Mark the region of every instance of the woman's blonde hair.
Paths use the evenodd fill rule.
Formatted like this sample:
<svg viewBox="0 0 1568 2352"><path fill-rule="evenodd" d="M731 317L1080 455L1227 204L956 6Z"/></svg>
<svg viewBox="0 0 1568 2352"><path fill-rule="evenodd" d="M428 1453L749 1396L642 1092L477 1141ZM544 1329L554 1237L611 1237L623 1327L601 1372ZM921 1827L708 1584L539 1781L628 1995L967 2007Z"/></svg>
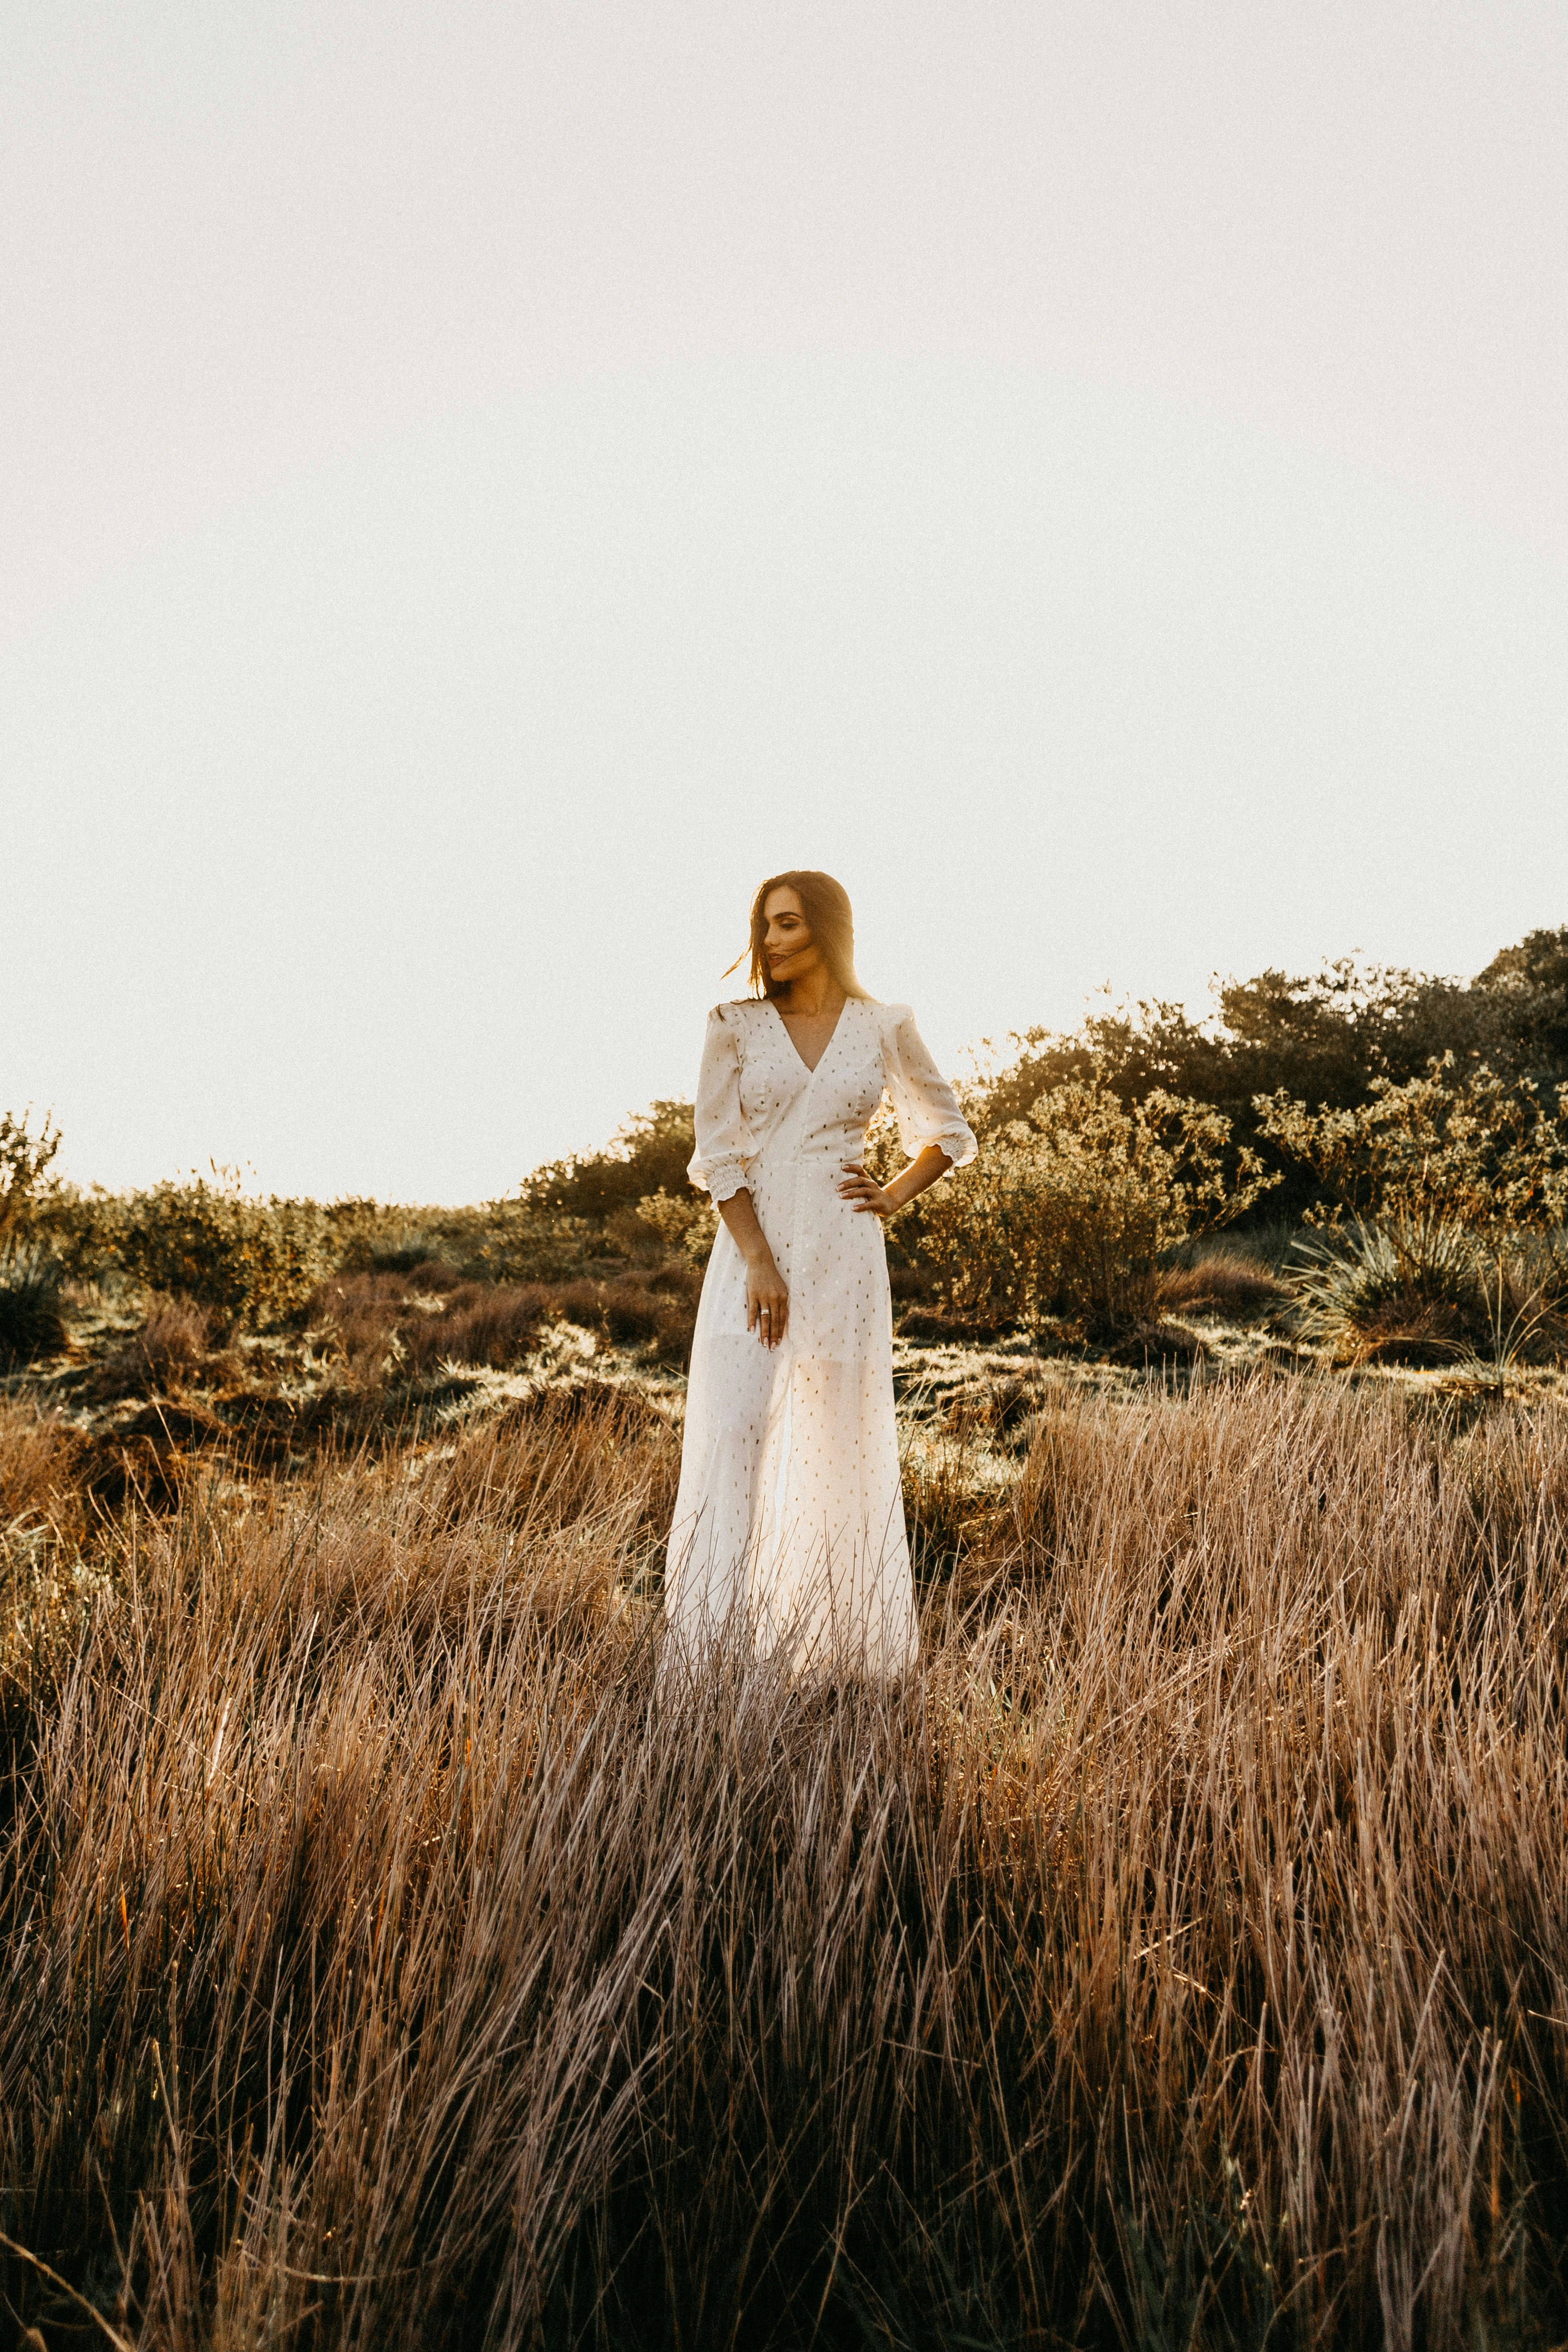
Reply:
<svg viewBox="0 0 1568 2352"><path fill-rule="evenodd" d="M832 977L848 997L866 999L870 993L860 984L854 968L852 910L847 892L834 877L815 869L796 869L776 875L762 882L754 898L750 916L750 983L754 995L768 998L780 992L789 983L773 984L768 975L765 952L767 899L775 889L787 887L797 892L813 944L820 950Z"/></svg>

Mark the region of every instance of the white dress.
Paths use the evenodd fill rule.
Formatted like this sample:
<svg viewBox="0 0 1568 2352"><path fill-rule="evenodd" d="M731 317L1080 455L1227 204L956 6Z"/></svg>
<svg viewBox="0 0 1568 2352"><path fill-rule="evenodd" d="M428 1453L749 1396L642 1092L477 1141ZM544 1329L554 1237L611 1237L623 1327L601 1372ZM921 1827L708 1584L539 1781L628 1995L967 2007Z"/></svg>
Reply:
<svg viewBox="0 0 1568 2352"><path fill-rule="evenodd" d="M721 1224L706 1271L695 1329L679 1489L665 1571L668 1633L676 1655L695 1662L721 1643L754 1655L780 1654L793 1673L841 1664L892 1675L915 1660L917 1640L894 1409L890 1294L881 1220L838 1195L843 1163L858 1160L884 1089L891 1097L905 1152L937 1144L960 1167L976 1157L976 1140L917 1031L909 1007L849 998L815 1071L807 1068L776 1006L763 999L720 1004L709 1016L695 1105L696 1151L687 1173L716 1203L747 1188L790 1297L786 1340L770 1352L746 1326L746 1268L738 1245Z"/></svg>

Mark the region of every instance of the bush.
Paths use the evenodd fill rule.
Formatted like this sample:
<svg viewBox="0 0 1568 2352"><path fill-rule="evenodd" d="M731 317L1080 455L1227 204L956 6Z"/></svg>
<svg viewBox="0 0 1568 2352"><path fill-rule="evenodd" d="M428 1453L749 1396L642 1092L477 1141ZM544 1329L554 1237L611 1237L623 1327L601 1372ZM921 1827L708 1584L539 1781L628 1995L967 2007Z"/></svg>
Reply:
<svg viewBox="0 0 1568 2352"><path fill-rule="evenodd" d="M214 1179L164 1183L127 1202L119 1247L120 1262L132 1277L158 1292L180 1295L223 1316L265 1323L281 1320L299 1311L327 1270L325 1219L316 1203L246 1196L232 1171L214 1171Z"/></svg>
<svg viewBox="0 0 1568 2352"><path fill-rule="evenodd" d="M494 1286L466 1286L450 1295L444 1312L414 1315L399 1333L409 1362L417 1369L443 1360L503 1369L517 1363L531 1348L549 1307L549 1293L536 1286L498 1285Z"/></svg>
<svg viewBox="0 0 1568 2352"><path fill-rule="evenodd" d="M1467 1071L1484 1064L1511 1079L1532 1078L1551 1084L1568 1077L1568 929L1537 931L1498 954L1472 983L1340 959L1312 975L1291 975L1276 969L1219 986L1212 1017L1197 1021L1180 1004L1155 1002L1097 1010L1071 1034L1035 1028L1012 1039L1013 1055L974 1090L966 1110L977 1131L988 1136L1021 1116L1043 1088L1099 1070L1120 1100L1132 1104L1156 1089L1209 1103L1230 1118L1236 1140L1258 1148L1266 1166L1285 1178L1275 1205L1297 1219L1314 1198L1310 1170L1279 1147L1257 1123L1257 1098L1280 1093L1338 1109L1366 1102L1375 1081L1401 1086L1447 1052Z"/></svg>
<svg viewBox="0 0 1568 2352"><path fill-rule="evenodd" d="M661 1192L679 1196L687 1186L686 1167L695 1149L693 1106L679 1099L660 1099L627 1121L606 1151L565 1159L538 1169L526 1181L521 1197L526 1207L600 1221Z"/></svg>
<svg viewBox="0 0 1568 2352"><path fill-rule="evenodd" d="M664 1188L637 1203L633 1214L669 1251L695 1265L706 1265L719 1223L717 1213L706 1199L695 1196L688 1187L683 1195L673 1195Z"/></svg>
<svg viewBox="0 0 1568 2352"><path fill-rule="evenodd" d="M1311 1329L1343 1356L1431 1364L1476 1352L1492 1359L1558 1353L1566 1281L1550 1234L1568 1206L1568 1088L1560 1088L1554 1114L1528 1080L1511 1086L1485 1066L1461 1077L1448 1056L1402 1086L1377 1081L1367 1102L1348 1109L1309 1108L1281 1093L1257 1105L1264 1129L1312 1170L1322 1196L1308 1220L1327 1231L1326 1243L1298 1244L1309 1259L1298 1286Z"/></svg>
<svg viewBox="0 0 1568 2352"><path fill-rule="evenodd" d="M946 1310L980 1321L1036 1321L1060 1311L1105 1323L1152 1314L1158 1255L1249 1208L1270 1181L1246 1152L1228 1179L1229 1121L1208 1107L1155 1093L1129 1109L1095 1076L1054 1087L1038 1098L1028 1116L991 1139L974 1170L923 1196L923 1233L936 1266Z"/></svg>
<svg viewBox="0 0 1568 2352"><path fill-rule="evenodd" d="M0 1237L16 1234L27 1223L30 1209L45 1174L57 1155L61 1142L60 1131L46 1114L36 1135L32 1129L32 1114L29 1109L19 1120L10 1113L0 1114Z"/></svg>
<svg viewBox="0 0 1568 2352"><path fill-rule="evenodd" d="M0 1372L60 1351L68 1343L68 1330L60 1309L64 1274L58 1261L38 1243L15 1242L0 1244Z"/></svg>
<svg viewBox="0 0 1568 2352"><path fill-rule="evenodd" d="M443 1363L505 1370L516 1367L539 1346L546 1326L566 1320L616 1344L645 1347L662 1362L679 1366L689 1359L697 1276L683 1264L657 1270L651 1278L601 1282L583 1277L550 1284L465 1283L427 1265L402 1277L387 1272L339 1276L319 1286L309 1300L308 1317L335 1341L354 1382L371 1387L401 1369L420 1375ZM444 1291L439 1303L428 1292Z"/></svg>
<svg viewBox="0 0 1568 2352"><path fill-rule="evenodd" d="M119 1271L128 1200L96 1185L87 1189L62 1182L51 1182L27 1205L25 1230L47 1244L69 1282L97 1283Z"/></svg>
<svg viewBox="0 0 1568 2352"><path fill-rule="evenodd" d="M563 1319L600 1334L615 1344L649 1347L663 1362L683 1363L688 1359L695 1312L688 1299L658 1296L643 1283L627 1279L606 1285L582 1279L564 1284L477 1287L452 1297L444 1314L418 1318L402 1332L410 1361L416 1365L442 1360L503 1369L518 1361L537 1343L542 1325Z"/></svg>
<svg viewBox="0 0 1568 2352"><path fill-rule="evenodd" d="M1346 1219L1379 1225L1396 1239L1403 1261L1419 1278L1431 1251L1437 1265L1448 1262L1453 1230L1464 1230L1486 1241L1559 1223L1568 1208L1568 1087L1559 1087L1555 1113L1543 1108L1539 1088L1527 1080L1511 1086L1486 1066L1461 1077L1448 1055L1401 1086L1376 1080L1366 1102L1346 1109L1312 1109L1281 1091L1256 1103L1262 1131L1312 1168L1323 1197L1307 1222L1337 1225Z"/></svg>

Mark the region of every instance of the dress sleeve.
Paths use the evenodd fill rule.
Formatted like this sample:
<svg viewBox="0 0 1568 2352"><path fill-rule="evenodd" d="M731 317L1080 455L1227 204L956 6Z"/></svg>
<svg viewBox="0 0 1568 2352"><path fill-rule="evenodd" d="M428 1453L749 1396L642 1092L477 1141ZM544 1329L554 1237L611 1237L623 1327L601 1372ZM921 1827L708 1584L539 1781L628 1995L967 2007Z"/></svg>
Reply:
<svg viewBox="0 0 1568 2352"><path fill-rule="evenodd" d="M903 1149L913 1157L929 1144L941 1149L956 1168L967 1165L977 1157L977 1141L963 1117L952 1086L940 1073L917 1029L910 1007L894 1004L885 1009L883 1066Z"/></svg>
<svg viewBox="0 0 1568 2352"><path fill-rule="evenodd" d="M707 1192L714 1207L748 1186L752 1150L740 1096L740 1056L735 1027L719 1006L709 1013L695 1106L695 1151L686 1170L692 1184Z"/></svg>

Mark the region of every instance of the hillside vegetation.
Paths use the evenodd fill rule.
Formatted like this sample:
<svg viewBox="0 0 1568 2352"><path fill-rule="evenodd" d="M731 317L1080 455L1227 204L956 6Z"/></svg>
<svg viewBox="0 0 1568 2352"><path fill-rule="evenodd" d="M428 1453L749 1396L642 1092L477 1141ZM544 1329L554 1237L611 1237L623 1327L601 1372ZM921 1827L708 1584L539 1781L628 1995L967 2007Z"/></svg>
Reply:
<svg viewBox="0 0 1568 2352"><path fill-rule="evenodd" d="M1306 981L1272 972L1223 988L1208 1024L1163 1003L1092 1016L1071 1037L1027 1032L963 1090L986 1149L977 1170L927 1195L889 1230L898 1324L911 1340L991 1340L1021 1334L1036 1350L1175 1360L1203 1351L1190 1323L1192 1263L1241 1257L1230 1296L1293 1309L1293 1337L1349 1362L1553 1363L1568 1339L1562 1234L1568 1174L1568 929L1532 933L1468 985L1341 963ZM606 1150L538 1169L506 1199L459 1211L255 1198L226 1171L120 1196L51 1180L57 1134L13 1117L0 1122L0 1368L40 1361L67 1346L67 1291L89 1308L196 1309L210 1334L315 1334L314 1351L362 1393L372 1373L399 1390L436 1361L500 1368L527 1355L542 1323L559 1319L677 1370L683 1365L714 1216L683 1173L693 1146L690 1106L664 1100L632 1119ZM884 1117L871 1137L873 1167L891 1166L896 1143Z"/></svg>
<svg viewBox="0 0 1568 2352"><path fill-rule="evenodd" d="M922 1667L900 1687L798 1686L740 1659L697 1693L658 1680L661 1562L678 1465L685 1363L712 1216L684 1183L690 1113L658 1103L603 1153L541 1171L507 1200L463 1211L258 1199L219 1171L127 1196L56 1185L53 1129L14 1116L0 1136L0 2291L20 2343L164 2347L1541 2347L1561 2343L1568 2220L1568 1459L1563 932L1526 940L1476 982L1257 982L1284 1046L1153 1009L1015 1047L967 1091L983 1159L892 1229L901 1452L922 1622Z"/></svg>

